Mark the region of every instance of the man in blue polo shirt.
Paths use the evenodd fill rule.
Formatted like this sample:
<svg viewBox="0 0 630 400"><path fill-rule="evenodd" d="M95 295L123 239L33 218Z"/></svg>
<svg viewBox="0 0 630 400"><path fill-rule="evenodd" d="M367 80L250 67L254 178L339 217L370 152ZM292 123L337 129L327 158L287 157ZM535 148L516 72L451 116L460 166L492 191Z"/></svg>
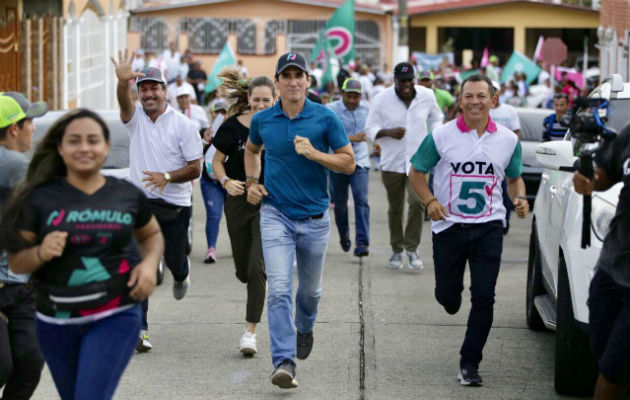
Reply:
<svg viewBox="0 0 630 400"><path fill-rule="evenodd" d="M281 98L276 105L258 113L252 118L244 159L247 181L248 201L253 204L263 201L260 213L260 226L268 286L268 319L273 368L271 382L281 388L295 388L295 357L302 360L309 356L313 343L313 330L322 289L322 272L330 231L330 224L328 212L327 169L351 175L355 169L354 154L341 122L334 112L305 98L310 79L305 59L297 53L289 53L281 56L277 62L275 80ZM295 320L293 320L292 276L294 258L297 262L299 286L297 290ZM261 162L260 158L263 144L265 148L264 186L258 183ZM328 154L330 147L335 153Z"/></svg>

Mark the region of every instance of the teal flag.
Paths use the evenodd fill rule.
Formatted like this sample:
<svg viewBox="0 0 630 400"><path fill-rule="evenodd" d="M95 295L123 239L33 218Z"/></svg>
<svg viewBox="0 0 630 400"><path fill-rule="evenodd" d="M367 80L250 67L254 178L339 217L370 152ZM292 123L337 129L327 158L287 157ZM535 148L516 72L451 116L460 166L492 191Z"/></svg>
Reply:
<svg viewBox="0 0 630 400"><path fill-rule="evenodd" d="M214 91L221 84L221 80L216 76L219 72L225 68L236 64L236 59L233 51L230 46L228 42L226 42L215 63L208 77L208 82L205 87L205 92L208 93Z"/></svg>
<svg viewBox="0 0 630 400"><path fill-rule="evenodd" d="M480 73L480 70L478 69L472 69L474 70L470 70L464 71L459 73L460 81L461 82L462 82L470 76L476 74Z"/></svg>
<svg viewBox="0 0 630 400"><path fill-rule="evenodd" d="M334 82L331 60L332 50L326 41L322 39L321 42L324 44L319 48L319 52L314 60L316 64L320 66L323 72L318 86L320 89L324 89L329 83ZM319 35L323 37L323 32Z"/></svg>
<svg viewBox="0 0 630 400"><path fill-rule="evenodd" d="M326 47L329 46L333 56L339 59L343 64L347 64L355 58L354 38L355 32L354 7L354 0L346 0L344 4L336 10L323 29L323 35L321 35L311 53L310 61L316 61L321 54L322 50L326 53Z"/></svg>
<svg viewBox="0 0 630 400"><path fill-rule="evenodd" d="M525 73L527 82L530 83L536 79L541 70L533 61L518 51L514 51L503 69L500 79L502 83L508 82L515 72Z"/></svg>

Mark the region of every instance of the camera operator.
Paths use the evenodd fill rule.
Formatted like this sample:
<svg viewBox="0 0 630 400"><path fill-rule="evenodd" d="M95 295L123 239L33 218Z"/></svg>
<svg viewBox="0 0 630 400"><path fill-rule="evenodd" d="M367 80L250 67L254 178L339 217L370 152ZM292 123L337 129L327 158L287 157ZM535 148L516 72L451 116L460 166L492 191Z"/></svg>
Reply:
<svg viewBox="0 0 630 400"><path fill-rule="evenodd" d="M606 190L618 182L623 182L615 215L611 223L610 230L606 236L596 267L596 272L590 286L588 303L589 307L589 328L592 350L598 361L599 374L594 399L615 399L626 390L630 381L630 200L630 123L621 130L614 140L606 141L595 154L596 167L593 181L578 172L574 176L573 181L576 193L589 195L593 190L600 191Z"/></svg>

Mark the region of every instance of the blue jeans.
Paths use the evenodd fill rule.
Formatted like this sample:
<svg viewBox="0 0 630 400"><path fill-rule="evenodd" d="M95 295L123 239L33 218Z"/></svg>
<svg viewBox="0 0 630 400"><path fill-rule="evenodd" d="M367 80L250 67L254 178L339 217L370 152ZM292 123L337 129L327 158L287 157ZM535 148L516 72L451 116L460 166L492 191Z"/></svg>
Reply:
<svg viewBox="0 0 630 400"><path fill-rule="evenodd" d="M206 230L207 248L216 247L219 230L219 226L223 210L223 206L226 195L226 191L222 187L220 183L216 181L212 181L202 176L200 180L201 188L202 193L206 210Z"/></svg>
<svg viewBox="0 0 630 400"><path fill-rule="evenodd" d="M97 321L78 325L56 325L37 320L37 333L40 346L60 396L62 400L78 399L103 400L112 398L119 381L134 351L140 328L140 307L136 305L132 308Z"/></svg>
<svg viewBox="0 0 630 400"><path fill-rule="evenodd" d="M351 187L355 210L356 238L355 242L357 247L364 246L369 246L369 213L368 196L369 168L357 167L354 173L349 175L331 172L331 176L334 208L335 221L341 239L349 236L348 207L347 208L348 196L348 186Z"/></svg>
<svg viewBox="0 0 630 400"><path fill-rule="evenodd" d="M493 322L493 310L496 283L500 268L503 239L503 228L500 220L481 224L456 224L437 234L433 234L433 246L436 284L435 297L449 314L456 314L461 304L465 269L467 261L470 267L471 287L471 306L464 340L460 352L460 368L478 366L482 359L482 353Z"/></svg>
<svg viewBox="0 0 630 400"><path fill-rule="evenodd" d="M328 211L324 212L323 217L316 219L292 220L270 204L263 204L260 213L260 220L263 254L266 268L268 287L268 320L272 359L275 368L286 359L295 364L296 348L296 328L301 333L308 333L313 330L322 289L322 278L324 263L330 232L330 223ZM293 320L293 260L297 258L298 288L295 301L296 307L295 320Z"/></svg>

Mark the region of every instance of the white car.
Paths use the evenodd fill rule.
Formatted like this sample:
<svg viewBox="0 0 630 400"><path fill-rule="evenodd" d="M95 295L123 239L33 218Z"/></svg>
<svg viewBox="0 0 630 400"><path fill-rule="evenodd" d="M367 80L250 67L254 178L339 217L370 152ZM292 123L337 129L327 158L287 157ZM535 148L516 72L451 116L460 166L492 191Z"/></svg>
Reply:
<svg viewBox="0 0 630 400"><path fill-rule="evenodd" d="M92 110L98 113L107 125L110 132L110 150L101 171L103 175L113 176L120 179L129 179L129 136L123 124L120 119L120 114L119 110ZM33 136L33 145L31 149L34 149L50 127L56 120L68 112L68 110L61 110L57 111L51 111L34 121L35 129ZM191 216L188 232L188 241L186 251L187 255L191 253L193 238L193 221ZM164 275L164 264L162 260L158 267L158 272L157 279L158 285L162 283ZM31 157L33 150L31 150L26 154Z"/></svg>
<svg viewBox="0 0 630 400"><path fill-rule="evenodd" d="M622 182L603 192L594 192L592 196L591 231L591 247L581 249L582 215L583 197L574 191L572 180L573 176L572 168L581 145L569 129L564 140L541 143L536 147L536 157L543 170L539 189L535 200L529 252L526 307L526 317L529 328L534 330L549 329L556 331L555 388L560 395L592 395L597 372L595 362L590 350L587 328L589 319L587 302L589 285L594 273L594 267L602 247L602 243L615 212ZM630 83L624 83L619 75L613 75L594 90L588 97L607 98L612 105L608 118L607 126L619 132L630 120Z"/></svg>

